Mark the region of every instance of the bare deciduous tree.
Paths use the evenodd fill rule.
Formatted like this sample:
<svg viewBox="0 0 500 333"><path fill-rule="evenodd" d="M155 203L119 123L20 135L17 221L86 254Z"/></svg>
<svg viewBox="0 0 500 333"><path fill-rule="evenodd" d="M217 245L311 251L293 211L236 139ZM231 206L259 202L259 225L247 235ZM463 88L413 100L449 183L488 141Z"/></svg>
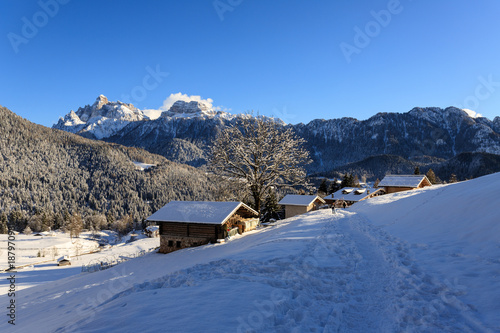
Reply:
<svg viewBox="0 0 500 333"><path fill-rule="evenodd" d="M233 125L222 130L216 138L211 150L211 156L209 166L214 173L228 177L245 184L254 201L254 208L259 212L263 198L271 186L290 186L304 184L306 175L304 166L311 162L308 151L301 146L306 141L297 137L291 128L286 128L272 120L261 117L252 117L248 116L240 119Z"/></svg>

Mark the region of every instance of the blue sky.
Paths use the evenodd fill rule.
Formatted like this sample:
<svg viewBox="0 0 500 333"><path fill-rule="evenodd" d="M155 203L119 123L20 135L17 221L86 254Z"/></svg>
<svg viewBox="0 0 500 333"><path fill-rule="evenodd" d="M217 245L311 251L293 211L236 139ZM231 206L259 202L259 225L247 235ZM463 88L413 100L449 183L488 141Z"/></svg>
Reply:
<svg viewBox="0 0 500 333"><path fill-rule="evenodd" d="M0 0L0 53L2 57L0 88L0 104L36 123L50 126L70 110L92 103L100 93L112 100L123 100L143 109L158 109L171 94L179 93L213 99L213 104L234 113L250 111L279 116L292 123L305 122L318 118L351 117L365 119L379 112L405 112L416 106L459 106L475 110L491 120L500 114L500 33L500 2L492 0L477 1L373 0L369 1L227 0L168 1L50 0L32 1Z"/></svg>

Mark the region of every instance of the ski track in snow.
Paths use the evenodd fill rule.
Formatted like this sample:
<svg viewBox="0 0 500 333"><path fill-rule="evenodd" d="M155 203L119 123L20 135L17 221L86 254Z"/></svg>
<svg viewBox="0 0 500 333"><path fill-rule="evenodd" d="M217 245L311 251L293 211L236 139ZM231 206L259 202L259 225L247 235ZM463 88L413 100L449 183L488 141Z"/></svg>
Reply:
<svg viewBox="0 0 500 333"><path fill-rule="evenodd" d="M325 225L320 236L309 241L305 249L298 255L292 255L275 258L268 261L226 259L198 265L167 275L162 278L136 285L114 296L99 307L111 306L131 294L155 289L187 287L202 284L209 280L220 279L262 283L280 291L280 298L266 302L268 311L261 311L263 319L252 326L254 332L420 332L424 331L439 332L490 332L475 317L474 311L458 299L463 291L437 280L420 269L412 257L407 244L372 225L362 215L340 210L336 215L324 214L318 217ZM62 328L56 332L66 331Z"/></svg>

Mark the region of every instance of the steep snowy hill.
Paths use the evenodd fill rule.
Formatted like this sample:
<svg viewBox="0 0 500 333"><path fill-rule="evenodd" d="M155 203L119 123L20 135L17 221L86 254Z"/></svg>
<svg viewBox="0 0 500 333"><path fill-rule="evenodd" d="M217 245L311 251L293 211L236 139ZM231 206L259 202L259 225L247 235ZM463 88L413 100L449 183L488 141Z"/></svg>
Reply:
<svg viewBox="0 0 500 333"><path fill-rule="evenodd" d="M500 330L500 261L500 234L497 209L499 203L500 173L466 182L379 197L333 215L330 210L317 211L282 221L274 226L233 238L226 243L181 250L167 255L153 253L100 272L79 275L25 290L16 296L17 314L15 327L8 324L6 320L0 322L1 332L156 332L161 331L184 332L414 332L494 332ZM9 298L1 296L0 304L7 304Z"/></svg>

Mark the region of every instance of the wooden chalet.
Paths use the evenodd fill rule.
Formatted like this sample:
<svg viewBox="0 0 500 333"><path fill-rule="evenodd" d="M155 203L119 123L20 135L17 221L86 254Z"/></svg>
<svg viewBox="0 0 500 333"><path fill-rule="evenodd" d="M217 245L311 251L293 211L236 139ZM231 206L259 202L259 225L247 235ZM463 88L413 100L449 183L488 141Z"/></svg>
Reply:
<svg viewBox="0 0 500 333"><path fill-rule="evenodd" d="M346 187L327 196L323 198L327 204L332 205L338 208L344 208L353 204L357 202L361 201L377 196L384 194L385 192L383 188L358 188Z"/></svg>
<svg viewBox="0 0 500 333"><path fill-rule="evenodd" d="M184 248L202 245L215 242L228 236L254 229L259 224L259 214L253 209L241 202L214 202L180 201L172 201L146 219L149 222L153 222L159 225L160 247L159 253L167 253Z"/></svg>
<svg viewBox="0 0 500 333"><path fill-rule="evenodd" d="M58 259L58 266L64 266L71 265L71 260L69 256L64 256Z"/></svg>
<svg viewBox="0 0 500 333"><path fill-rule="evenodd" d="M386 193L392 193L416 189L421 188L432 185L428 178L424 175L386 175L378 185L379 188L383 187Z"/></svg>
<svg viewBox="0 0 500 333"><path fill-rule="evenodd" d="M297 195L287 194L278 204L284 206L285 212L285 218L293 217L293 216L305 213L310 211L320 209L318 208L326 202L320 197L315 195Z"/></svg>

